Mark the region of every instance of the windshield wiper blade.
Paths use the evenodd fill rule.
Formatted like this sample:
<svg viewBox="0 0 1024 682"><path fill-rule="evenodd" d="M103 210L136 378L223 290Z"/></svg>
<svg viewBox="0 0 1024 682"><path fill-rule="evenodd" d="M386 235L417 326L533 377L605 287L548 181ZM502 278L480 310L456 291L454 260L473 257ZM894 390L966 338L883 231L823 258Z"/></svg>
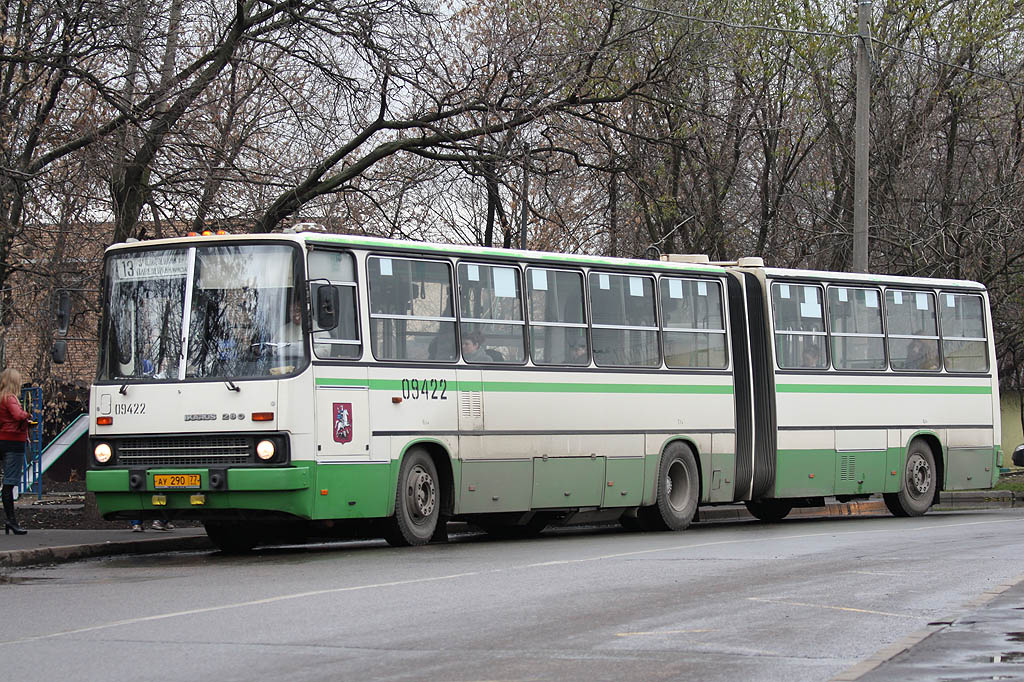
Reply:
<svg viewBox="0 0 1024 682"><path fill-rule="evenodd" d="M226 379L225 383L227 387L230 391L240 392L240 388L231 381Z"/></svg>
<svg viewBox="0 0 1024 682"><path fill-rule="evenodd" d="M124 395L126 395L127 392L128 384L122 384L119 389L119 394Z"/></svg>

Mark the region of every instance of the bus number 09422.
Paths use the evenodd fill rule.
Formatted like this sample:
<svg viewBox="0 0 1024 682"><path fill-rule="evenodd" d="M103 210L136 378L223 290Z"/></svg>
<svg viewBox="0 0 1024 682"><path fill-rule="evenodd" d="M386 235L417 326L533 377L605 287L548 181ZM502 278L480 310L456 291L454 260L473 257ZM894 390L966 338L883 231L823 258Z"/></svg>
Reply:
<svg viewBox="0 0 1024 682"><path fill-rule="evenodd" d="M402 379L401 383L402 389L402 397L405 399L414 399L447 400L446 392L447 388L447 379Z"/></svg>

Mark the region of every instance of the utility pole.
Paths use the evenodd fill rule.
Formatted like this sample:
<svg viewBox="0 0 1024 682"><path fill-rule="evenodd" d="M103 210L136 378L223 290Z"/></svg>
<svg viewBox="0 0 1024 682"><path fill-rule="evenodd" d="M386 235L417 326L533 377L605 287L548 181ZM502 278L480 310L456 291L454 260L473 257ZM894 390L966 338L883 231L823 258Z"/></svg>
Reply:
<svg viewBox="0 0 1024 682"><path fill-rule="evenodd" d="M855 272L867 272L869 235L868 227L869 159L870 56L870 20L872 5L871 0L858 0L858 39L855 138L854 224L853 225L853 260L852 267Z"/></svg>

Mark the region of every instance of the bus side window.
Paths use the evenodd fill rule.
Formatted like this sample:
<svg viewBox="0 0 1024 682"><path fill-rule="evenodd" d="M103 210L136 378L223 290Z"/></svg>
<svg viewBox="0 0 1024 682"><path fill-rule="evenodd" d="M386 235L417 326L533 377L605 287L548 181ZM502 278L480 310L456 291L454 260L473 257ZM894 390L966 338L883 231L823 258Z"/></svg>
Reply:
<svg viewBox="0 0 1024 682"><path fill-rule="evenodd" d="M772 287L772 305L774 318L776 355L779 367L783 369L828 369L822 290L820 286L775 282Z"/></svg>
<svg viewBox="0 0 1024 682"><path fill-rule="evenodd" d="M886 291L885 306L890 363L893 370L928 371L936 371L940 370L938 326L933 292L926 292L889 289Z"/></svg>
<svg viewBox="0 0 1024 682"><path fill-rule="evenodd" d="M833 364L837 369L856 370L870 370L885 369L886 363L879 290L872 288L864 288L845 286L830 286L828 290L829 327Z"/></svg>
<svg viewBox="0 0 1024 682"><path fill-rule="evenodd" d="M370 319L370 345L375 358L379 360L455 361L454 344L449 347L444 343L446 338L454 339L456 321L453 308L451 268L448 262L422 259L376 256L369 256L367 260L367 282L369 291Z"/></svg>
<svg viewBox="0 0 1024 682"><path fill-rule="evenodd" d="M309 253L308 271L310 280L320 280L310 283L310 299L313 303L313 350L318 357L327 358L353 359L361 356L356 299L355 265L353 256L345 252L317 249ZM321 320L317 301L332 298L319 295L320 287L333 287L337 293L338 306L333 320ZM333 322L328 327L324 322Z"/></svg>
<svg viewBox="0 0 1024 682"><path fill-rule="evenodd" d="M589 275L589 287L592 307L594 355L596 364L607 366L625 366L654 367L660 365L659 336L655 313L654 278L646 275L626 275L591 271Z"/></svg>
<svg viewBox="0 0 1024 682"><path fill-rule="evenodd" d="M465 361L475 363L525 363L525 324L523 314L523 300L520 270L515 267L466 262L460 262L458 266L459 304L463 357Z"/></svg>
<svg viewBox="0 0 1024 682"><path fill-rule="evenodd" d="M666 366L673 368L723 368L727 365L726 350L726 338L722 308L721 284L715 281L685 279L661 276L660 283Z"/></svg>
<svg viewBox="0 0 1024 682"><path fill-rule="evenodd" d="M528 312L530 325L531 357L536 365L587 365L590 361L590 356L584 305L582 272L531 267L527 271Z"/></svg>

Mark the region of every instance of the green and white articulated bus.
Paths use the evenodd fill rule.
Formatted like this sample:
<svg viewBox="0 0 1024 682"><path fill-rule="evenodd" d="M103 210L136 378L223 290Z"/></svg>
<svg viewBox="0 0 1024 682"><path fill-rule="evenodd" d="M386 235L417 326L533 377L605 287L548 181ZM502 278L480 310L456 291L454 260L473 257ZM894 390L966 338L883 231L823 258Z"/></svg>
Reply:
<svg viewBox="0 0 1024 682"><path fill-rule="evenodd" d="M419 243L308 232L294 234L206 236L117 244L106 252L99 373L91 392L91 463L87 483L107 519L165 518L202 520L216 545L237 552L266 541L315 536L383 536L394 545L419 545L444 536L448 520L466 520L494 534L526 535L553 523L617 519L630 528L684 530L701 506L742 502L761 520L781 520L792 508L881 494L895 515L922 515L944 490L992 487L1001 464L998 387L987 292L975 282L765 268L759 258L718 265L696 256L633 260Z"/></svg>

